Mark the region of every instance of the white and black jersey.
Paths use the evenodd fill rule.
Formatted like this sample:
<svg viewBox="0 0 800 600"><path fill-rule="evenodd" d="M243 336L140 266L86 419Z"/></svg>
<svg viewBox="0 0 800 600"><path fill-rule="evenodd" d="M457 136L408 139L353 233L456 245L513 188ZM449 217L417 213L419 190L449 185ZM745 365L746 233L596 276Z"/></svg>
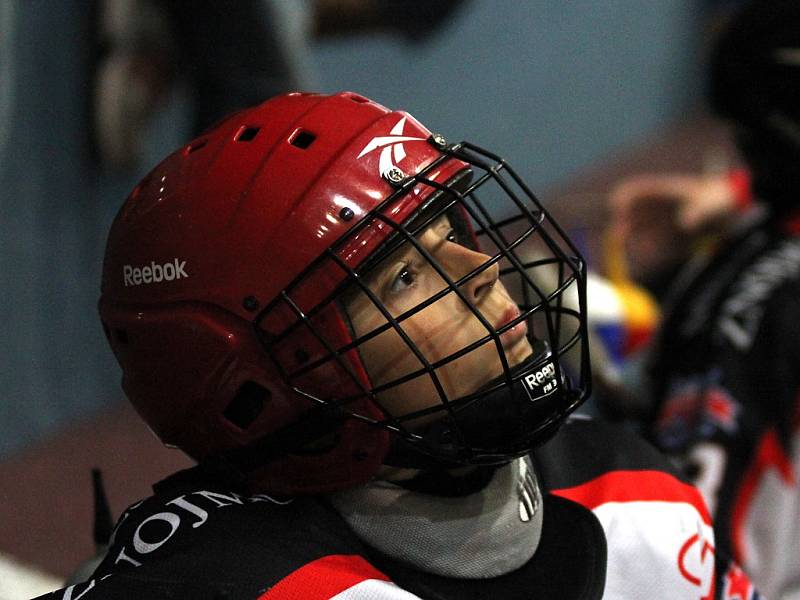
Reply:
<svg viewBox="0 0 800 600"><path fill-rule="evenodd" d="M325 498L278 498L263 494L247 495L222 487L198 469L182 472L156 485L156 495L129 508L120 519L105 559L89 581L46 595L47 600L143 598L298 600L407 600L534 599L664 598L694 600L705 598L753 600L760 597L742 571L716 551L711 520L698 491L675 476L657 451L622 428L586 420L570 420L554 438L531 457L542 485L543 525L537 551L519 568L501 576L488 578L457 578L433 574L364 544ZM520 502L530 502L530 495L521 494Z"/></svg>

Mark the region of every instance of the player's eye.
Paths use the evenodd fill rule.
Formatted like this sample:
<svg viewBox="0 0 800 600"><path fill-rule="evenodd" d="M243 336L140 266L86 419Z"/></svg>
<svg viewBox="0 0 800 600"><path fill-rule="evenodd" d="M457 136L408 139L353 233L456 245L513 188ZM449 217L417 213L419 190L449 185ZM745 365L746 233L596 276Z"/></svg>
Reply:
<svg viewBox="0 0 800 600"><path fill-rule="evenodd" d="M455 243L458 243L458 239L456 234L454 230L452 228L447 232L446 239L447 241Z"/></svg>
<svg viewBox="0 0 800 600"><path fill-rule="evenodd" d="M392 281L388 291L394 294L402 292L414 285L417 276L409 264L405 264L400 269Z"/></svg>

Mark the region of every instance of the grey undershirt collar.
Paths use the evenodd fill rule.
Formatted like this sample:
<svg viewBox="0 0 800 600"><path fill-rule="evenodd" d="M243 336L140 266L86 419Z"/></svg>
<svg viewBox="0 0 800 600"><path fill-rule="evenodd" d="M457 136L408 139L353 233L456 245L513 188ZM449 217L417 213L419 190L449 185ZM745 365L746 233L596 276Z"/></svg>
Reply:
<svg viewBox="0 0 800 600"><path fill-rule="evenodd" d="M330 501L362 541L382 552L424 571L439 575L462 578L491 578L510 572L524 565L535 553L541 534L543 510L541 494L532 465L526 456L498 469L487 486L479 492L464 497L443 497L413 492L394 484L377 480L361 486L333 494Z"/></svg>

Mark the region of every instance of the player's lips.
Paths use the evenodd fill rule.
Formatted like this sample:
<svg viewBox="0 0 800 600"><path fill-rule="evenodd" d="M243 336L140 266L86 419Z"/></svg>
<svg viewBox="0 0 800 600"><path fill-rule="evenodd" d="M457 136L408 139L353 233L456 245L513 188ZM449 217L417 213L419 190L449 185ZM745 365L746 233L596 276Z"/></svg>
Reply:
<svg viewBox="0 0 800 600"><path fill-rule="evenodd" d="M500 334L500 339L501 343L504 348L510 348L526 335L528 330L527 323L523 320ZM519 310L516 306L512 306L505 311L496 326L497 330L518 318L521 314Z"/></svg>

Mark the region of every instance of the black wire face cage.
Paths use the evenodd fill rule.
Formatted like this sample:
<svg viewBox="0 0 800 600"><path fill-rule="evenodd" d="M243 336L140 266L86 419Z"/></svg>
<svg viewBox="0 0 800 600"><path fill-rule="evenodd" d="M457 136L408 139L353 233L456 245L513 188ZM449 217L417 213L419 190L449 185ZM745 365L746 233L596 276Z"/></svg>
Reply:
<svg viewBox="0 0 800 600"><path fill-rule="evenodd" d="M499 464L526 453L547 439L588 394L590 380L585 311L585 263L578 251L515 172L502 159L467 142L440 148L442 156L418 173L396 183L396 191L367 214L261 311L253 323L263 344L289 388L316 406L302 418L313 421L323 415L357 419L394 432L396 443L448 464ZM397 264L396 256L407 251L437 285L401 310L387 302L383 289L374 282ZM442 222L448 216L447 239L470 249L471 262L456 269L440 260L437 249L425 242L424 233ZM459 319L450 346L435 352L420 333L419 320L433 312ZM371 372L368 349L390 339L394 349L402 348L404 368L388 376ZM509 309L504 319L487 312L486 304L469 291L478 287L478 279L489 283L483 294L502 294ZM353 298L378 317L369 332L354 327ZM352 251L378 230L383 240L366 258L352 259ZM510 353L508 339L527 325L527 352ZM444 184L431 178L454 159L465 165ZM409 218L393 219L404 202L425 198ZM319 278L337 282L323 298L310 299L309 290L324 287ZM462 376L465 368L486 375L478 384ZM451 308L450 313L431 310L438 301ZM401 268L388 276L392 282L403 276ZM320 435L326 427L308 428Z"/></svg>

